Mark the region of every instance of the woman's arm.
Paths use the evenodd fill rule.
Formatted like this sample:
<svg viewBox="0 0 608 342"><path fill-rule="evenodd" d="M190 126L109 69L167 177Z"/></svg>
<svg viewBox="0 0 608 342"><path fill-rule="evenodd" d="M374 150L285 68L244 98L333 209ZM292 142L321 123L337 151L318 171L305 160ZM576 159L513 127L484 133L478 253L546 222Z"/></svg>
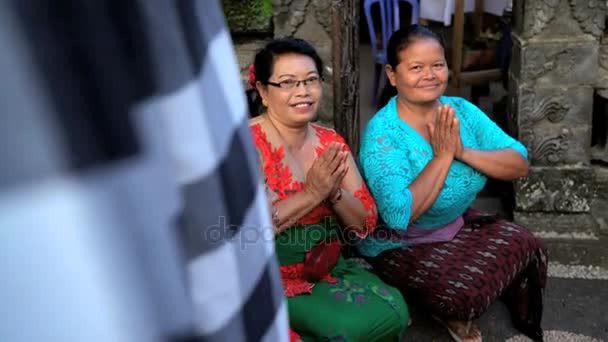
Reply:
<svg viewBox="0 0 608 342"><path fill-rule="evenodd" d="M478 146L478 148L474 148L463 146L459 140L455 158L469 165L489 177L507 181L516 179L524 176L528 173L527 151L525 147L519 142L508 135L494 122L476 106L463 99L455 98L457 110L461 111L461 116L465 121L466 129L473 133Z"/></svg>
<svg viewBox="0 0 608 342"><path fill-rule="evenodd" d="M330 197L330 202L343 227L347 229L351 230L361 238L363 238L374 229L377 218L376 206L358 171L350 150L346 162L348 166L348 170L341 184L340 193L334 194Z"/></svg>
<svg viewBox="0 0 608 342"><path fill-rule="evenodd" d="M366 225L367 212L361 201L357 198L349 191L342 188L342 193L341 198L332 205L332 206L342 225L346 229L350 229L362 237L367 236L368 228Z"/></svg>
<svg viewBox="0 0 608 342"><path fill-rule="evenodd" d="M369 186L378 206L378 210L384 221L390 228L404 230L430 208L436 200L446 180L453 158L449 156L433 158L418 175L412 178L409 162L400 150L385 150L362 162ZM376 167L372 164L377 162L384 167ZM385 167L392 167L395 169L389 170Z"/></svg>
<svg viewBox="0 0 608 342"><path fill-rule="evenodd" d="M513 149L509 148L488 151L463 148L461 153L457 158L461 161L469 165L487 176L501 180L508 181L517 179L527 175L529 168L527 160L518 152Z"/></svg>
<svg viewBox="0 0 608 342"><path fill-rule="evenodd" d="M339 143L330 143L321 156L314 161L306 176L306 185L303 190L291 196L276 203L273 215L273 221L276 228L275 233L280 233L296 223L300 219L319 205L331 195L333 189L337 189L341 181L346 175L348 169L346 162L348 155L343 149L343 145Z"/></svg>
<svg viewBox="0 0 608 342"><path fill-rule="evenodd" d="M284 231L297 222L301 218L318 206L324 199L305 188L292 196L279 201L275 202L272 217L275 228L275 235Z"/></svg>
<svg viewBox="0 0 608 342"><path fill-rule="evenodd" d="M446 180L453 158L454 157L448 156L435 157L428 163L420 174L414 180L409 187L412 198L412 205L410 218L408 224L414 221L428 210L435 202Z"/></svg>
<svg viewBox="0 0 608 342"><path fill-rule="evenodd" d="M410 223L414 221L431 207L438 197L447 177L457 149L460 140L459 121L455 116L455 110L446 104L439 107L437 116L435 122L429 125L430 140L433 150L434 156L412 183L409 188L412 195L412 211Z"/></svg>
<svg viewBox="0 0 608 342"><path fill-rule="evenodd" d="M397 142L401 137L390 135L394 133L380 124L372 126L364 135L362 142L361 163L369 186L378 206L378 210L384 221L390 228L406 230L410 223L416 220L430 208L438 197L448 175L453 160L456 147L456 132L458 125L458 120L454 121L454 111L446 106L441 106L437 120L430 130L434 156L419 174L413 174L408 156L409 151L399 148Z"/></svg>

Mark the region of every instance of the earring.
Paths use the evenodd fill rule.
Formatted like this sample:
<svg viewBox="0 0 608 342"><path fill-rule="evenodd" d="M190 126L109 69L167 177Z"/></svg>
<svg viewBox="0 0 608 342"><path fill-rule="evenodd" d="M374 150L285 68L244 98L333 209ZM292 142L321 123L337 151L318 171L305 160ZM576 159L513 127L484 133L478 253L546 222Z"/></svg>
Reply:
<svg viewBox="0 0 608 342"><path fill-rule="evenodd" d="M268 104L266 100L264 99L262 100L262 104L264 107L268 107Z"/></svg>

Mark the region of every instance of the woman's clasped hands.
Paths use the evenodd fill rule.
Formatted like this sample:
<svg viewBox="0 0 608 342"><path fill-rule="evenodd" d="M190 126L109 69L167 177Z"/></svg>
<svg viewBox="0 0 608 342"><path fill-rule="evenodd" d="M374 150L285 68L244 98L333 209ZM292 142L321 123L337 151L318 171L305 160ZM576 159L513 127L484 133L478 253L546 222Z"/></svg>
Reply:
<svg viewBox="0 0 608 342"><path fill-rule="evenodd" d="M433 149L434 157L439 158L453 158L458 159L462 158L463 148L460 135L460 124L458 119L455 114L455 110L449 104L439 105L434 122L428 124L430 136L430 142Z"/></svg>
<svg viewBox="0 0 608 342"><path fill-rule="evenodd" d="M348 161L349 152L347 150L345 144L336 142L331 142L325 150L313 163L306 176L306 186L305 190L318 199L322 201L333 197L339 190L340 184L349 170Z"/></svg>

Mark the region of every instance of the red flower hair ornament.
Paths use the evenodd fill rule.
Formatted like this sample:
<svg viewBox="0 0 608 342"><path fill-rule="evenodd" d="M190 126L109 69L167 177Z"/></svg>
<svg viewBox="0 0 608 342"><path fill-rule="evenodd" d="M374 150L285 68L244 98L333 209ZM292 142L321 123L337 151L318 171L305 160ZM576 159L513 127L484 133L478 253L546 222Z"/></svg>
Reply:
<svg viewBox="0 0 608 342"><path fill-rule="evenodd" d="M248 73L248 82L251 87L251 88L256 89L256 82L255 69L254 64L252 64L249 66Z"/></svg>

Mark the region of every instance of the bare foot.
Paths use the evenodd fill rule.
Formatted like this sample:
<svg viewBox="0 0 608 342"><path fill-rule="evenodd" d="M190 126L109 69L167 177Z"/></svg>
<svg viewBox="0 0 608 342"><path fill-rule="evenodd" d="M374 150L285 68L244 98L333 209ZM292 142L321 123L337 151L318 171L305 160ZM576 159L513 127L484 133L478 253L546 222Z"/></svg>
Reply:
<svg viewBox="0 0 608 342"><path fill-rule="evenodd" d="M456 320L446 321L434 316L434 318L446 328L450 334L453 339L457 342L482 342L482 337L480 329L471 321L460 321Z"/></svg>
<svg viewBox="0 0 608 342"><path fill-rule="evenodd" d="M456 341L461 342L482 342L482 337L480 329L471 321L458 321L454 320L452 321L447 321L446 324L449 331L452 336Z"/></svg>

